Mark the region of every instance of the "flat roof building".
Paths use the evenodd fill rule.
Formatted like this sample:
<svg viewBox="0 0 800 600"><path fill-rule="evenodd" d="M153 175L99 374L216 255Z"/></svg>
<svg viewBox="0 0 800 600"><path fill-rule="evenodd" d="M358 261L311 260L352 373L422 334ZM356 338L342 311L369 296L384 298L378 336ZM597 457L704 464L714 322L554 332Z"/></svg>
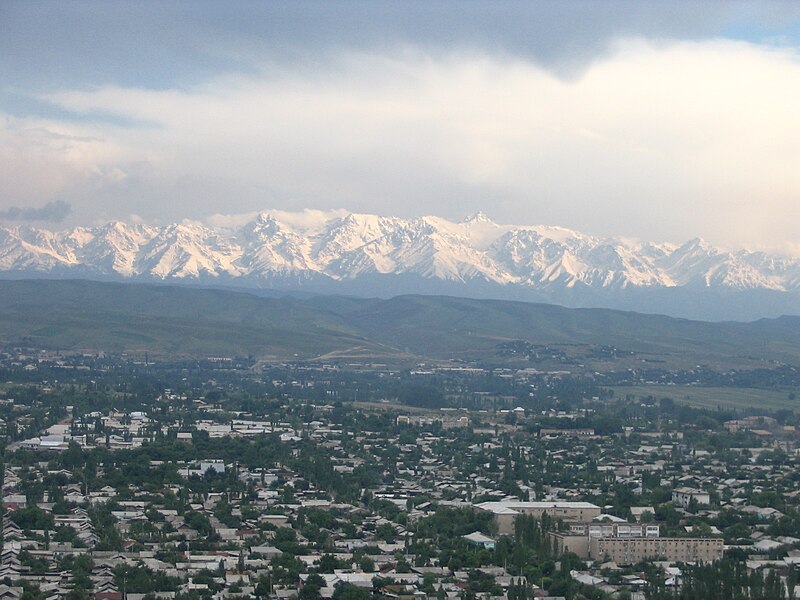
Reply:
<svg viewBox="0 0 800 600"><path fill-rule="evenodd" d="M662 559L672 562L712 562L722 558L723 552L723 538L676 538L672 537L634 538L597 538L589 537L589 558L596 560L610 560L620 564L635 564L644 560Z"/></svg>
<svg viewBox="0 0 800 600"><path fill-rule="evenodd" d="M518 515L532 515L540 519L546 512L548 516L566 521L589 521L601 514L601 508L588 502L575 502L543 501L535 502L513 501L499 501L476 504L477 508L493 513L499 535L514 535L514 521Z"/></svg>
<svg viewBox="0 0 800 600"><path fill-rule="evenodd" d="M685 508L688 508L692 500L696 500L698 505L710 505L710 494L702 490L684 487L673 490L672 495L672 502Z"/></svg>

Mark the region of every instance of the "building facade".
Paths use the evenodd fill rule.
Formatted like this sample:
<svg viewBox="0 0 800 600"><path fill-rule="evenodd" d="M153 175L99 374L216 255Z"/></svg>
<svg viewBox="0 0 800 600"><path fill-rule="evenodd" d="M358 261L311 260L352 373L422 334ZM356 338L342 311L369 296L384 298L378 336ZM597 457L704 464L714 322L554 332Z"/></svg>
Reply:
<svg viewBox="0 0 800 600"><path fill-rule="evenodd" d="M545 512L549 517L566 521L590 521L601 514L601 508L588 502L534 502L512 501L501 501L497 502L486 502L476 505L477 508L493 513L498 535L513 535L515 530L514 522L518 515L532 515L540 519Z"/></svg>
<svg viewBox="0 0 800 600"><path fill-rule="evenodd" d="M723 552L723 538L676 538L672 537L644 538L593 538L589 537L589 558L596 560L610 560L620 564L635 564L645 560L662 559L672 562L711 562L722 558Z"/></svg>
<svg viewBox="0 0 800 600"><path fill-rule="evenodd" d="M688 508L692 500L696 500L698 505L710 505L710 494L702 490L684 487L673 490L672 495L672 502L685 508Z"/></svg>

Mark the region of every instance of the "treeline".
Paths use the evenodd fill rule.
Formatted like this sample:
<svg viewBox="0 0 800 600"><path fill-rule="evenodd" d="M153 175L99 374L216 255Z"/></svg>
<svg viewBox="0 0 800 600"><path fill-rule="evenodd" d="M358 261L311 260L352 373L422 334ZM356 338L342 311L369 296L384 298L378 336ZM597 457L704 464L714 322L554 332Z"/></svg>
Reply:
<svg viewBox="0 0 800 600"><path fill-rule="evenodd" d="M646 600L786 600L794 600L796 596L798 577L794 568L789 568L786 573L785 584L778 569L770 569L765 572L759 569L749 570L744 559L732 558L724 558L716 562L682 566L682 582L680 586L671 589L666 586L664 575L659 570L651 569L644 592Z"/></svg>

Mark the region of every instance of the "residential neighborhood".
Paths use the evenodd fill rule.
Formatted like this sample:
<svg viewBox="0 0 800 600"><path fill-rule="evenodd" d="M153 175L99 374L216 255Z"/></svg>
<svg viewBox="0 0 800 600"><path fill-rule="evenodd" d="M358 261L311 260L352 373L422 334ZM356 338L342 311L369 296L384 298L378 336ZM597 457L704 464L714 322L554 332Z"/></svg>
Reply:
<svg viewBox="0 0 800 600"><path fill-rule="evenodd" d="M244 381L163 387L135 400L107 389L101 401L82 399L86 388L43 382L26 402L10 397L23 388L9 383L2 387L8 413L43 424L41 429L19 427L7 439L3 472L2 593L6 598L132 600L146 598L348 598L374 594L394 598L528 598L569 597L658 598L701 576L703 565L736 563L746 574L787 591L793 589L800 550L797 436L777 420L759 422L775 433L769 436L710 419L706 410L675 410L671 405L585 396L567 403L555 397L523 407L490 398L484 408L422 408L390 403L309 400L301 397L331 374L321 369L304 382L289 385L270 374L270 388L288 391L255 403L234 391L252 384ZM347 377L369 379L376 374L364 369ZM466 386L475 374L458 374ZM281 378L298 375L286 367ZM48 401L47 415L36 416Z"/></svg>

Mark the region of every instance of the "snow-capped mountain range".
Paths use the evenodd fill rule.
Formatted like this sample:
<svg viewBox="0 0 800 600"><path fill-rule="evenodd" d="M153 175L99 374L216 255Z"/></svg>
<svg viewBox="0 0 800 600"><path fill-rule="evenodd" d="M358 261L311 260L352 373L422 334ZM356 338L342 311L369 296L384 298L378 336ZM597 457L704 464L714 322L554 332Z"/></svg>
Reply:
<svg viewBox="0 0 800 600"><path fill-rule="evenodd" d="M308 211L293 213L269 210L245 219L210 219L208 223L187 222L158 226L119 222L55 231L24 226L0 227L0 271L16 274L180 281L273 288L280 281L355 282L374 276L412 276L418 281L446 282L451 290L478 284L520 290L612 290L693 288L740 290L768 290L800 294L800 258L746 251L724 252L697 239L678 245L595 237L561 227L500 225L479 213L457 223L433 216L409 219L341 212Z"/></svg>

